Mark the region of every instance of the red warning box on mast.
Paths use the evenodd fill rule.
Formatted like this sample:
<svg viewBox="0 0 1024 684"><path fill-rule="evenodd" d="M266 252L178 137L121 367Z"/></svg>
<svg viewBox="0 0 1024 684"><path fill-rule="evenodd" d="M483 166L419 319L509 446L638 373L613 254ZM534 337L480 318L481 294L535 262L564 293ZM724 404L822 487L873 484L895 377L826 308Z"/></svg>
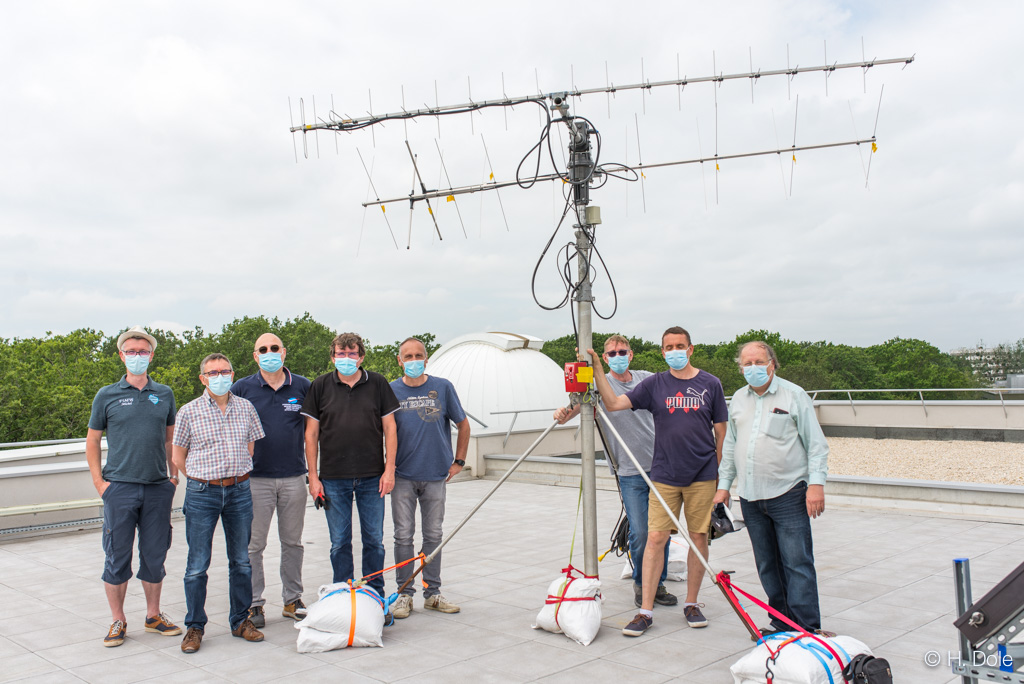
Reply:
<svg viewBox="0 0 1024 684"><path fill-rule="evenodd" d="M565 384L566 392L570 393L581 392L586 392L593 379L593 369L585 362L572 362L565 364Z"/></svg>

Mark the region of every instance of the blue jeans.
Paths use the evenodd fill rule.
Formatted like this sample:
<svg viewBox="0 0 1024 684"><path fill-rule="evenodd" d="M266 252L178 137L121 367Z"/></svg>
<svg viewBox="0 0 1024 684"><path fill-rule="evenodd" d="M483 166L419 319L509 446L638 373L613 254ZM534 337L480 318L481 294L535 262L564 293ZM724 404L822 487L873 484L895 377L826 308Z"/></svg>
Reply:
<svg viewBox="0 0 1024 684"><path fill-rule="evenodd" d="M418 502L420 508L422 527L422 553L428 556L436 550L442 540L442 526L445 512L446 484L445 480L433 481L415 481L396 477L395 486L391 494L392 511L395 539L395 563L409 559L415 555L414 537L416 528L415 514ZM442 554L438 553L432 562L424 567L421 577L426 586L423 592L424 598L429 598L440 593L441 580L440 571ZM401 587L412 575L418 563L411 563L397 569L396 584ZM403 593L410 596L415 594L415 582L411 582Z"/></svg>
<svg viewBox="0 0 1024 684"><path fill-rule="evenodd" d="M740 500L742 512L753 550L760 581L768 597L770 606L807 630L812 631L821 627L821 622L814 562L810 520L806 508L807 483L800 482L786 493L776 498L758 501ZM774 617L771 622L772 628L779 630L793 629Z"/></svg>
<svg viewBox="0 0 1024 684"><path fill-rule="evenodd" d="M253 514L250 481L222 487L187 479L184 506L188 551L184 582L187 611L185 622L187 627L195 627L203 630L207 621L205 602L207 594L207 571L211 561L213 536L219 519L223 526L228 561L229 583L229 625L233 631L246 618L252 597L251 570L248 552Z"/></svg>
<svg viewBox="0 0 1024 684"><path fill-rule="evenodd" d="M322 479L322 484L329 501L329 507L325 510L331 542L330 554L333 571L333 582L342 582L350 579L359 580L354 575L354 564L352 546L352 503L354 498L358 514L361 537L362 555L361 577L382 570L384 566L385 552L383 541L383 529L385 502L379 491L379 477L353 479ZM366 583L384 597L384 580L381 575L377 575Z"/></svg>
<svg viewBox="0 0 1024 684"><path fill-rule="evenodd" d="M647 540L649 487L640 474L632 476L625 476L618 478L624 507L629 523L629 551L633 566L633 580L636 586L642 586L642 570L643 558ZM669 544L666 542L663 568L659 584L664 584L667 575Z"/></svg>

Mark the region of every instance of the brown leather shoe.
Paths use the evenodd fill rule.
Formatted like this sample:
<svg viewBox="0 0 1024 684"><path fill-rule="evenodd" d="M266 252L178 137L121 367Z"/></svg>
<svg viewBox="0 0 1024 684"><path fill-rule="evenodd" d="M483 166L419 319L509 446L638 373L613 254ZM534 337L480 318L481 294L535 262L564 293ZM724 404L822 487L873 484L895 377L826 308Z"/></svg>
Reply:
<svg viewBox="0 0 1024 684"><path fill-rule="evenodd" d="M258 631L250 620L247 617L238 627L231 631L232 636L239 637L251 642L259 642L264 640L264 636L262 632Z"/></svg>
<svg viewBox="0 0 1024 684"><path fill-rule="evenodd" d="M181 649L183 653L191 654L197 652L200 648L204 632L200 629L195 627L189 627L181 644Z"/></svg>

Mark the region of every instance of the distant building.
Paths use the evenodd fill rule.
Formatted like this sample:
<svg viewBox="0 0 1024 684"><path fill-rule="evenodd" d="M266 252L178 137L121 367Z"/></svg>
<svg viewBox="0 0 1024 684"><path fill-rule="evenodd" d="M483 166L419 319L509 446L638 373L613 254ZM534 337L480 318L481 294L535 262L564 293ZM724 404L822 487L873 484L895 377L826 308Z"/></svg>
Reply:
<svg viewBox="0 0 1024 684"><path fill-rule="evenodd" d="M964 359L970 363L974 375L984 378L993 385L1005 382L1007 373L999 354L997 348L976 346L978 347L954 349L950 351L950 355Z"/></svg>

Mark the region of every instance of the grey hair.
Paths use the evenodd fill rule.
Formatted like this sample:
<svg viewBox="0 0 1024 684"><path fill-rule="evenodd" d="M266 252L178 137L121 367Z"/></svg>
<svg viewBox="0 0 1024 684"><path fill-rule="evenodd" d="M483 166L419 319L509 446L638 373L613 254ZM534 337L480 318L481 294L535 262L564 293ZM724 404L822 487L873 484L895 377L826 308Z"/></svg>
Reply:
<svg viewBox="0 0 1024 684"><path fill-rule="evenodd" d="M233 372L233 366L227 356L221 353L215 353L208 354L201 362L200 367L200 372L204 374L207 363L217 360L222 360L228 362L230 368Z"/></svg>
<svg viewBox="0 0 1024 684"><path fill-rule="evenodd" d="M740 357L745 349L749 346L756 346L763 350L767 354L769 361L774 363L775 370L778 371L780 365L776 354L773 348L766 342L759 340L754 340L745 343L738 350L737 356L734 360L738 366L740 363Z"/></svg>

